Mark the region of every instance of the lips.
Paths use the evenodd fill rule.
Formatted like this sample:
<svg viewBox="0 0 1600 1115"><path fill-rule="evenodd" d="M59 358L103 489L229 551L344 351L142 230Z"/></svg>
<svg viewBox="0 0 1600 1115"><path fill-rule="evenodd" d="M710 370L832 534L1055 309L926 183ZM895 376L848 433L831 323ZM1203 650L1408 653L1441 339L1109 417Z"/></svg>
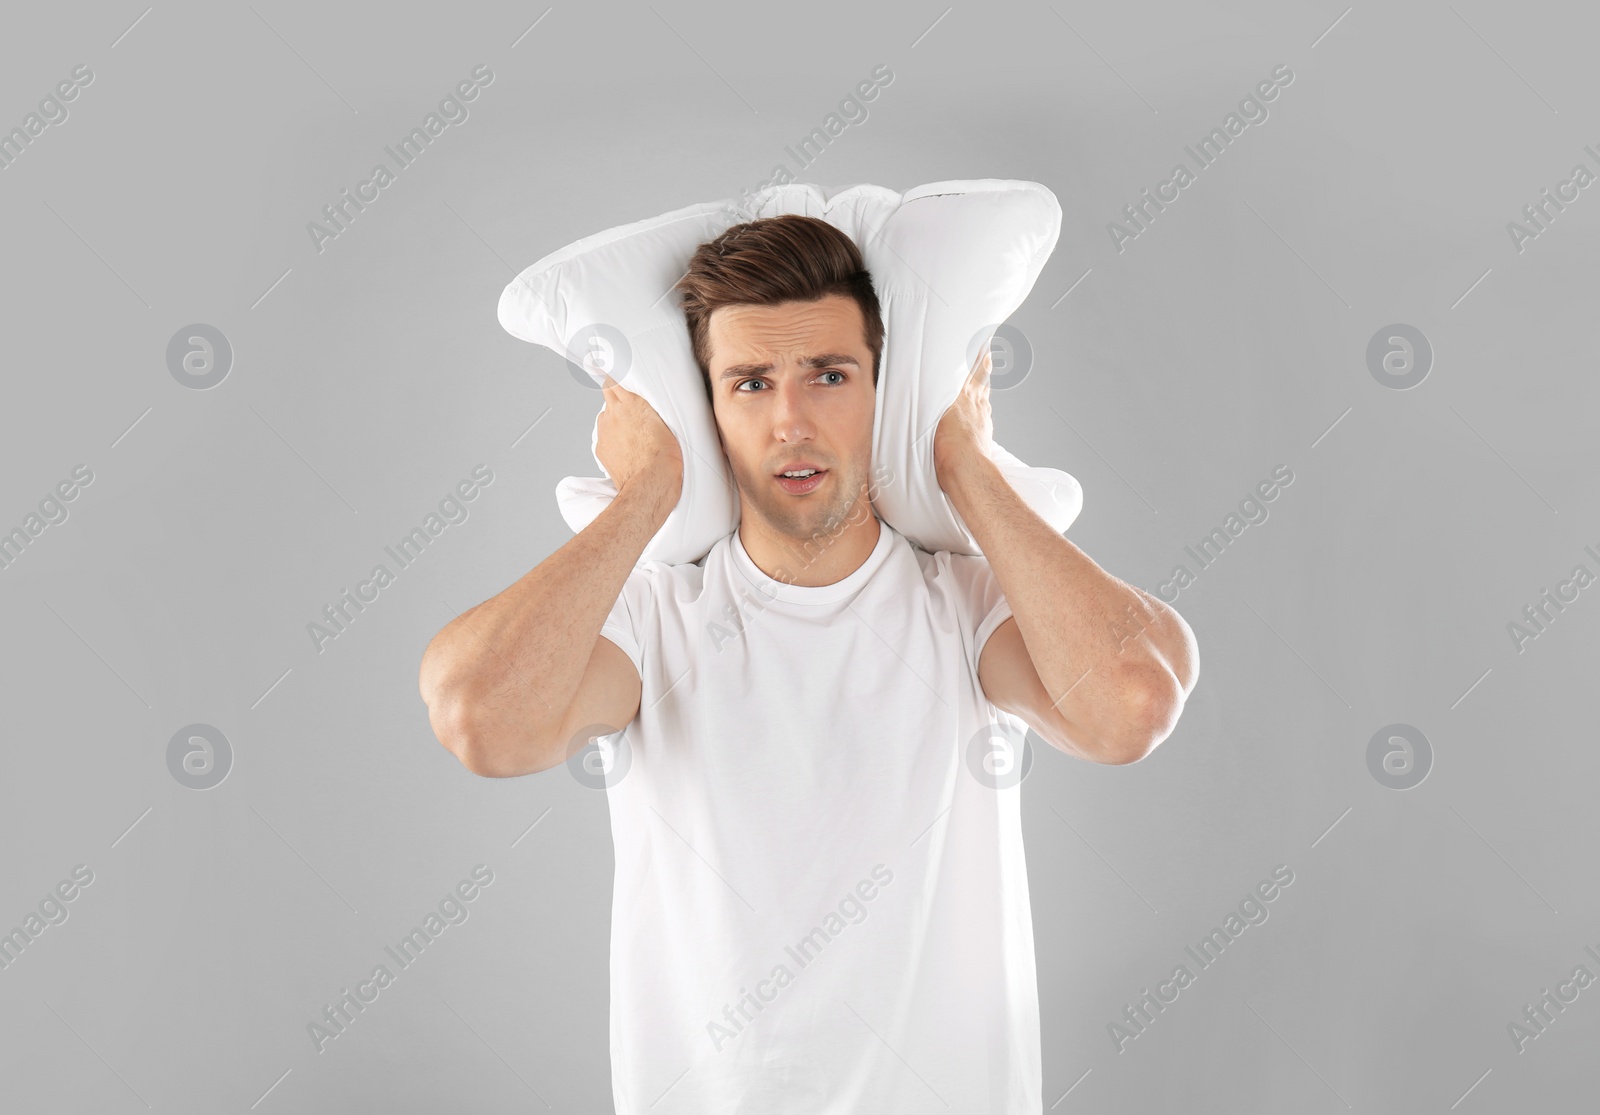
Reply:
<svg viewBox="0 0 1600 1115"><path fill-rule="evenodd" d="M827 471L805 462L800 462L790 466L782 471L802 471L809 468L816 470L811 476L803 478L792 478L784 476L781 472L774 477L783 489L792 494L804 494L816 489L829 475Z"/></svg>
<svg viewBox="0 0 1600 1115"><path fill-rule="evenodd" d="M811 469L820 473L826 471L819 465L813 462L801 460L787 464L774 474L780 476L785 472L800 471Z"/></svg>

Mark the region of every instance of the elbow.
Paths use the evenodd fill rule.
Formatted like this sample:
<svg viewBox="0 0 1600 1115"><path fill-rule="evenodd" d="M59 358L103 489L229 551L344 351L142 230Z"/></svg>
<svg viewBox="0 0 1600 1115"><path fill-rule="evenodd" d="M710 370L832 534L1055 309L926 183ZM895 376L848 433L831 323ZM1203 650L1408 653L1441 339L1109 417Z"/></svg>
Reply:
<svg viewBox="0 0 1600 1115"><path fill-rule="evenodd" d="M439 743L469 771L483 777L498 777L482 743L482 735L474 713L475 699L459 677L451 676L448 660L438 646L440 640L437 636L425 652L419 671L419 693L426 707L430 727Z"/></svg>
<svg viewBox="0 0 1600 1115"><path fill-rule="evenodd" d="M540 772L565 761L566 756L561 750L541 741L545 738L526 737L488 726L473 701L460 697L451 697L429 705L429 719L436 738L469 772L482 778L505 779Z"/></svg>
<svg viewBox="0 0 1600 1115"><path fill-rule="evenodd" d="M1173 732L1180 717L1188 691L1170 672L1160 671L1153 676L1146 676L1126 688L1126 696L1115 720L1115 728L1098 734L1099 743L1093 761L1108 765L1128 765L1145 759Z"/></svg>
<svg viewBox="0 0 1600 1115"><path fill-rule="evenodd" d="M430 726L441 745L448 751L470 772L481 777L503 777L492 761L492 752L486 748L473 720L468 702L460 699L446 699L429 702L428 711Z"/></svg>

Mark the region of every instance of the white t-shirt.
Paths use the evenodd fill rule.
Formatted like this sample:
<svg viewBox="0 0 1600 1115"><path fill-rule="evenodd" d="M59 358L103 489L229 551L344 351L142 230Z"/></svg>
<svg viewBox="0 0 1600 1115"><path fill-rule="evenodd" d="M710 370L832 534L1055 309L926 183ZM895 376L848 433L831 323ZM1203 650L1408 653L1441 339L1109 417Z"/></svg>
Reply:
<svg viewBox="0 0 1600 1115"><path fill-rule="evenodd" d="M611 937L609 1038L617 1115L1037 1114L1043 1110L1037 979L1019 805L1025 723L988 703L976 673L983 642L1012 613L986 558L922 550L881 521L878 543L861 567L832 586L798 587L766 578L732 532L694 566L645 562L632 571L601 632L635 662L643 686L638 716L625 730L600 741L616 858Z"/></svg>

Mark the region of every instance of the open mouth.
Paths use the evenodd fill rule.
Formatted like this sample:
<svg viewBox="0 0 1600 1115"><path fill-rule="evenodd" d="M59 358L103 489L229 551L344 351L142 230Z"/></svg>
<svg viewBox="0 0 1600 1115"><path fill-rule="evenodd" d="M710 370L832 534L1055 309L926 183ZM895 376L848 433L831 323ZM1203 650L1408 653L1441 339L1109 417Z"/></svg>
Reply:
<svg viewBox="0 0 1600 1115"><path fill-rule="evenodd" d="M804 494L814 490L821 484L828 474L827 470L802 468L787 471L783 474L779 474L776 479L786 492L793 494Z"/></svg>

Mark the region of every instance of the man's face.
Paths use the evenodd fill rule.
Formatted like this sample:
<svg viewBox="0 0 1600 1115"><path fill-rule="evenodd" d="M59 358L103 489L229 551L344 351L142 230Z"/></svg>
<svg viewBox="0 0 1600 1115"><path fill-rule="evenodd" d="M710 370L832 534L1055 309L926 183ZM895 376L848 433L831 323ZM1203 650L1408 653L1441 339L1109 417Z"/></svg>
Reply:
<svg viewBox="0 0 1600 1115"><path fill-rule="evenodd" d="M736 305L716 308L708 323L713 408L719 436L740 494L742 515L758 516L772 531L800 542L841 529L859 499L867 503L875 400L871 351L866 347L863 314L854 299L833 294L815 302L788 302L773 306ZM778 474L807 466L826 471L808 492L784 485Z"/></svg>

